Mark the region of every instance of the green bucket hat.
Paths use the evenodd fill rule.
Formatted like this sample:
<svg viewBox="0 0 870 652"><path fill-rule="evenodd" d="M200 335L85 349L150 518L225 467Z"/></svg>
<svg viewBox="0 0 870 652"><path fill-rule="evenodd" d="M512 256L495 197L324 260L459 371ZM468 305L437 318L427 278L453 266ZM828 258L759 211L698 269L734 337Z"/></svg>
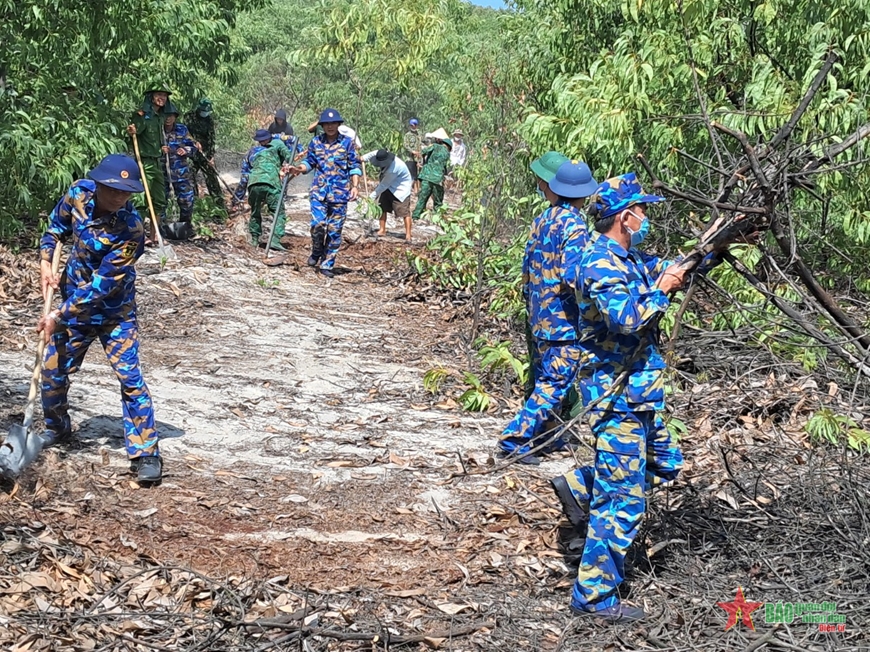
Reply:
<svg viewBox="0 0 870 652"><path fill-rule="evenodd" d="M565 155L555 151L548 151L540 157L534 160L530 166L531 170L541 179L548 183L552 181L561 165L569 160Z"/></svg>

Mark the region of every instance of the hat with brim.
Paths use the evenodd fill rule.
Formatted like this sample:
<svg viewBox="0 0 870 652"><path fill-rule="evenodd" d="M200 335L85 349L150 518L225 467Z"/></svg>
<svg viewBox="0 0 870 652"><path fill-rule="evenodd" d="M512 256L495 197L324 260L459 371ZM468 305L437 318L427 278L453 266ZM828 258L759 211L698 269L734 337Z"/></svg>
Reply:
<svg viewBox="0 0 870 652"><path fill-rule="evenodd" d="M391 166L395 158L395 154L387 150L380 149L370 161L376 167L385 169Z"/></svg>
<svg viewBox="0 0 870 652"><path fill-rule="evenodd" d="M112 154L107 156L93 169L88 173L88 177L99 184L116 190L133 193L143 192L144 188L138 164L133 158L125 154Z"/></svg>
<svg viewBox="0 0 870 652"><path fill-rule="evenodd" d="M594 178L588 165L583 161L569 160L560 166L552 180L548 182L550 190L561 197L573 199L587 197L594 194L598 188L599 184Z"/></svg>
<svg viewBox="0 0 870 652"><path fill-rule="evenodd" d="M426 134L426 137L443 141L451 139L443 127L436 130L436 131Z"/></svg>
<svg viewBox="0 0 870 652"><path fill-rule="evenodd" d="M266 129L257 129L253 136L253 140L259 142L270 141L272 138L272 134Z"/></svg>
<svg viewBox="0 0 870 652"><path fill-rule="evenodd" d="M531 170L541 179L548 183L554 178L560 166L569 160L565 155L555 151L548 151L540 157L534 160L530 165Z"/></svg>
<svg viewBox="0 0 870 652"><path fill-rule="evenodd" d="M338 111L334 109L328 108L321 113L318 123L320 124L329 123L343 123L344 121L342 117Z"/></svg>
<svg viewBox="0 0 870 652"><path fill-rule="evenodd" d="M637 204L659 203L665 201L664 197L645 193L634 172L607 179L599 186L590 203L590 211L596 215L596 219L605 219L613 216Z"/></svg>
<svg viewBox="0 0 870 652"><path fill-rule="evenodd" d="M164 84L151 84L145 92L146 94L160 92L167 94L169 97L172 93L168 86Z"/></svg>

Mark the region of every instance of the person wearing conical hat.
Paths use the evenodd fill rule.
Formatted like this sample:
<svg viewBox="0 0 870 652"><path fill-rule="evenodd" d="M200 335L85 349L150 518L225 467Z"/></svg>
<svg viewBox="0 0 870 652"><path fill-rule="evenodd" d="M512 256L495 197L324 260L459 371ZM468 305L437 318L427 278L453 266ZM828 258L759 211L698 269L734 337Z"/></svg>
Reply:
<svg viewBox="0 0 870 652"><path fill-rule="evenodd" d="M420 218L431 196L433 203L432 211L438 211L443 204L444 192L444 180L449 162L452 145L451 139L442 127L434 132L425 135L432 140L432 144L423 149L422 154L424 163L419 175L421 185L416 205L412 217L416 220Z"/></svg>

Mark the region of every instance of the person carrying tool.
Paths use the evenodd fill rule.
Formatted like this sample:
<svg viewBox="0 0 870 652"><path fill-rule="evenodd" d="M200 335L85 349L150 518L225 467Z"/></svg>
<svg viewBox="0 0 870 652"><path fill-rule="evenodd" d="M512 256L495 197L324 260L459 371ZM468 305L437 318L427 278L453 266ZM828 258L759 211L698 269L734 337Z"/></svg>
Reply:
<svg viewBox="0 0 870 652"><path fill-rule="evenodd" d="M380 219L380 227L377 236L386 236L386 218L388 213L393 213L397 219L403 219L405 228L405 238L407 242L411 242L411 232L410 197L413 180L405 163L387 150L382 149L364 154L361 160L371 163L381 171L378 185L370 195L371 199L378 200L382 213Z"/></svg>
<svg viewBox="0 0 870 652"><path fill-rule="evenodd" d="M42 378L42 398L46 427L43 437L45 445L53 445L69 439L72 431L68 408L69 376L78 370L91 343L98 338L120 383L126 451L131 461L131 468L141 482L158 482L163 474L151 396L139 368L139 347L135 295L135 263L144 251L144 223L130 200L133 194L144 191L137 161L123 153L106 156L88 175L89 179L75 181L50 214L47 229L40 240L40 271L42 292L45 297L49 287L60 290L63 301L60 307L39 320L37 330L42 333L47 345ZM51 260L56 243L70 240L72 247L62 278L51 272Z"/></svg>
<svg viewBox="0 0 870 652"><path fill-rule="evenodd" d="M290 168L294 175L307 173L312 170L316 170L310 191L312 251L307 264L315 268L320 263L319 272L328 278L332 278L336 255L340 247L342 231L347 212L347 203L358 199L358 185L361 174L361 162L352 138L339 134L339 127L344 121L336 109L326 108L319 118L319 124L323 129L323 134L315 136L309 143L306 156L299 165Z"/></svg>
<svg viewBox="0 0 870 652"><path fill-rule="evenodd" d="M403 148L405 156L405 163L412 177L414 185L414 190L419 193L418 168L421 158L421 153L423 149L423 141L418 129L419 125L419 121L415 118L409 119L409 130L404 134L403 141Z"/></svg>
<svg viewBox="0 0 870 652"><path fill-rule="evenodd" d="M424 148L422 153L424 164L419 176L421 184L417 202L412 216L415 221L420 218L430 197L433 199L433 211L437 211L443 205L444 191L443 185L452 146L452 142L444 129L440 128L434 132L425 136L432 139L432 144Z"/></svg>
<svg viewBox="0 0 870 652"><path fill-rule="evenodd" d="M165 193L170 197L174 196L178 206L179 214L177 222L168 222L161 216L168 236L180 240L187 239L193 235L192 223L194 206L194 187L191 166L191 158L198 149L186 126L177 122L178 111L173 107L165 109L164 139L169 152L164 156L168 157L169 177L166 184Z"/></svg>
<svg viewBox="0 0 870 652"><path fill-rule="evenodd" d="M184 115L184 123L187 127L191 136L198 146L191 159L192 165L192 182L195 195L198 195L197 175L201 171L205 178L205 183L209 194L224 212L226 209L223 195L214 161L216 142L215 125L213 115L213 104L208 98L202 98L195 109Z"/></svg>
<svg viewBox="0 0 870 652"><path fill-rule="evenodd" d="M258 129L252 137L257 144L250 149L242 163L240 179L234 198L237 203L243 201L247 190L251 214L248 226L255 247L262 233L262 207L264 203L269 209L275 222L275 226L272 239L268 244L270 248L280 251L285 250L279 239L285 234L285 211L281 195L281 169L292 162L292 155L281 139L274 139L267 129Z"/></svg>
<svg viewBox="0 0 870 652"><path fill-rule="evenodd" d="M585 198L593 194L598 186L588 166L580 161L564 161L546 185L553 198L552 205L533 221L523 260L523 294L526 300L533 349L532 364L535 384L522 409L505 429L499 444L501 451L525 464L540 464L540 456L534 448L545 443L549 434L545 428L561 407L575 380L581 360L578 325L579 311L575 295L580 285L580 259L589 239L584 217L580 209ZM555 436L547 448L554 451L565 444ZM542 164L543 157L533 163L533 171L538 167L543 175L548 172ZM552 163L562 157L554 152L545 162Z"/></svg>
<svg viewBox="0 0 870 652"><path fill-rule="evenodd" d="M145 178L143 182L147 184L151 194L154 210L162 221L167 204L164 154L168 152L162 141L163 125L166 109L172 106L169 100L171 93L165 85L151 84L145 92L143 103L139 110L132 115L131 123L126 128L132 140L133 133L137 136L142 165L145 172Z"/></svg>
<svg viewBox="0 0 870 652"><path fill-rule="evenodd" d="M646 506L645 491L676 478L684 460L677 443L672 438L659 414L665 407L665 362L658 349L659 321L670 305L668 295L682 286L685 272L680 266L638 250L650 228L647 206L664 198L645 193L633 172L604 181L591 201L589 212L596 230L579 264L583 271L578 295L584 363L577 380L584 406L592 406L588 417L596 441L594 463L550 480L570 523L586 536L570 607L577 615L592 614L611 622L640 620L646 615L642 609L621 602L616 590L623 580L625 556L640 527ZM619 381L624 371L628 377Z"/></svg>

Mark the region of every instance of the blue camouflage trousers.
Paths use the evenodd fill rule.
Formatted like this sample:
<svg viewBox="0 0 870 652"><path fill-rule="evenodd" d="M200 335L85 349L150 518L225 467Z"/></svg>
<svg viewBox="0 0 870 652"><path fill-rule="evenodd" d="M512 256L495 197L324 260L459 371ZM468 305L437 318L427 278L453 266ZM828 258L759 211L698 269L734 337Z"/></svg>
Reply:
<svg viewBox="0 0 870 652"><path fill-rule="evenodd" d="M535 380L534 387L521 410L505 429L499 442L500 449L507 453L523 454L547 440L551 435L545 427L558 412L563 402L568 395L579 371L581 351L580 347L573 341L548 341L535 338L533 342L534 351L530 363L530 374ZM559 448L562 442L558 439L551 448Z"/></svg>
<svg viewBox="0 0 870 652"><path fill-rule="evenodd" d="M590 414L590 424L596 439L596 451L593 465L580 468L564 476L576 501L589 517L585 545L572 595L572 606L587 611L595 611L612 606L618 602L617 588L625 578L624 559L630 546L638 532L645 512L646 502L645 494L649 489L676 478L684 461L677 443L673 441L661 417L655 411L617 412L594 409Z"/></svg>
<svg viewBox="0 0 870 652"><path fill-rule="evenodd" d="M336 256L342 243L342 231L347 212L347 203L326 202L312 197L310 201L312 219L310 224L312 235L325 229L325 253L321 265L321 269L333 269Z"/></svg>
<svg viewBox="0 0 870 652"><path fill-rule="evenodd" d="M172 177L171 184L179 210L179 221L184 222L188 222L192 221L194 206L194 184L190 168L185 166L184 168L171 167ZM165 190L167 199L170 197L169 184L169 180L167 180Z"/></svg>
<svg viewBox="0 0 870 652"><path fill-rule="evenodd" d="M117 377L120 382L126 450L130 458L158 455L158 434L156 429L151 396L140 371L138 328L134 317L117 324L91 325L72 325L55 333L46 348L46 355L42 375L42 399L46 428L57 435L68 434L71 430L68 401L69 376L79 370L90 344L95 340L99 340Z"/></svg>

